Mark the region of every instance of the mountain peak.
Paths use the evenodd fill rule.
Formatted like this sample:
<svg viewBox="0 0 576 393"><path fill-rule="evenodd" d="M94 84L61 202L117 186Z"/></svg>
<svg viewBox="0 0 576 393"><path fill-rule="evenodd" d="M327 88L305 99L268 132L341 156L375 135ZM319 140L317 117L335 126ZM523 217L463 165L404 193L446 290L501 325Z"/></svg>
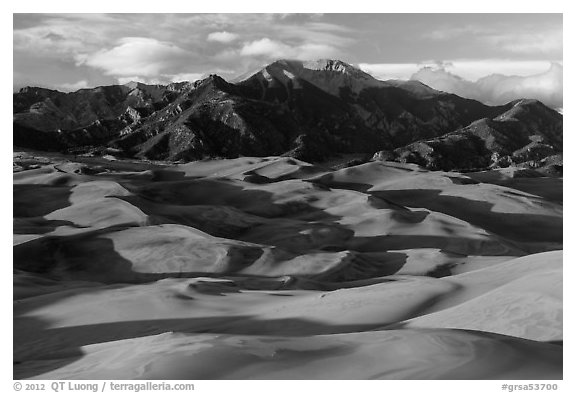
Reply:
<svg viewBox="0 0 576 393"><path fill-rule="evenodd" d="M286 59L280 59L266 66L246 80L259 81L267 85L271 84L275 86L292 86L292 88L301 88L301 81L305 81L332 95L339 96L343 87L353 92L357 93L367 87L373 87L386 85L385 82L379 81L363 71L340 60L328 59L323 59L311 61L306 61Z"/></svg>
<svg viewBox="0 0 576 393"><path fill-rule="evenodd" d="M362 71L358 68L351 65L340 60L334 59L317 59L319 60L306 61L302 63L303 67L309 69L326 71L330 71L353 75L360 74L364 74L369 75Z"/></svg>
<svg viewBox="0 0 576 393"><path fill-rule="evenodd" d="M143 83L136 81L131 81L122 85L132 90L138 88L143 85L144 85Z"/></svg>
<svg viewBox="0 0 576 393"><path fill-rule="evenodd" d="M338 73L348 75L354 77L359 77L362 79L374 79L373 77L356 67L340 60L334 59L323 59L303 61L299 60L284 59L280 59L266 66L265 69L270 68L281 68L296 74L299 74L306 70L315 71L325 71Z"/></svg>
<svg viewBox="0 0 576 393"><path fill-rule="evenodd" d="M26 86L19 89L18 93L27 94L52 93L62 93L56 90L40 87L30 86Z"/></svg>

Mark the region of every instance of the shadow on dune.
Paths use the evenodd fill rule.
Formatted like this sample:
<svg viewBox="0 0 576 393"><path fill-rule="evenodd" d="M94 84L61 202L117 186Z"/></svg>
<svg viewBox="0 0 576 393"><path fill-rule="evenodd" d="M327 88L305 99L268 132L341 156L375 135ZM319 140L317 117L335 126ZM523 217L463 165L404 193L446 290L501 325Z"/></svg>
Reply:
<svg viewBox="0 0 576 393"><path fill-rule="evenodd" d="M85 355L80 347L88 345L142 337L169 332L196 334L216 334L302 337L321 334L333 334L365 331L381 326L377 324L332 325L300 318L285 318L270 320L262 320L249 316L207 317L172 319L144 320L104 323L58 328L51 328L37 318L24 317L15 315L14 330L14 379L31 378L58 369L78 360Z"/></svg>
<svg viewBox="0 0 576 393"><path fill-rule="evenodd" d="M265 190L243 187L251 185L228 179L200 179L187 177L183 180L172 180L146 184L129 188L138 197L128 196L121 198L144 210L148 214L162 213L166 205L182 207L191 206L205 206L232 207L241 211L264 218L282 218L315 213L318 219L332 221L338 218L312 206L305 200L288 202L280 204L274 201L274 194Z"/></svg>
<svg viewBox="0 0 576 393"><path fill-rule="evenodd" d="M263 224L258 219L289 219L302 223L295 228L302 232L324 225L349 230L338 222L343 218L314 207L304 199L285 203L276 203L278 195L264 190L244 188L237 182L220 179L199 179L187 176L183 172L154 169L148 179L125 175L107 174L98 178L116 180L136 195L121 198L137 207L159 223L172 223L193 227L212 235L239 239L250 230ZM283 336L302 336L362 331L381 328L380 324L364 324L332 325L300 318L261 320L249 315L115 322L57 328L38 318L25 315L30 311L14 303L14 379L29 378L57 369L83 357L81 346L169 332ZM130 228L119 226L68 236L46 236L13 246L14 268L55 278L94 281L104 283L144 283L170 277L224 277L235 274L234 269L215 273L194 271L146 273L135 271L133 262L119 253L113 241L99 235ZM562 242L562 218L493 212L490 203L443 195L439 190L376 191L370 194L391 204L408 225L423 221L428 213L410 212L404 205L438 211L469 222L507 239L526 242ZM354 235L336 245L332 239L317 241L301 252L333 252L351 250L361 252L387 252L385 258L360 258L343 270L319 283L309 282L309 287L345 288L347 280L361 280L350 286L370 285L372 278L395 274L405 265L407 256L403 253L386 251L410 248L445 248L452 241L468 244L467 254L474 255L475 249L483 250L484 244L467 240L454 233L452 237L416 235L363 237ZM46 233L56 225L68 225L58 221L46 220L40 217L70 205L71 186L14 185L14 217L19 218L33 218L36 228L32 229L15 226L15 232L36 230L38 234ZM206 205L232 208L257 218L253 221L245 217L224 222L216 215L214 220L200 219L193 214L186 215L185 207ZM365 192L373 186L364 184L346 184L342 187ZM73 292L46 298L46 305L65 296L73 296ZM260 243L275 246L275 241L264 240ZM430 305L426 304L418 312L423 312ZM97 287L86 291L106 290ZM246 259L257 259L257 254Z"/></svg>
<svg viewBox="0 0 576 393"><path fill-rule="evenodd" d="M73 161L91 166L101 167L112 172L121 171L137 172L149 170L163 170L166 165L159 165L148 162L142 162L135 160L131 161L127 160L110 160L100 157L91 157L75 156Z"/></svg>
<svg viewBox="0 0 576 393"><path fill-rule="evenodd" d="M508 178L491 178L488 174L480 173L468 173L467 175L471 178L485 183L499 185L541 197L548 201L562 205L563 203L563 178L547 177L540 177L532 178L528 177Z"/></svg>
<svg viewBox="0 0 576 393"><path fill-rule="evenodd" d="M68 186L58 186L27 184L13 184L13 217L37 217L46 215L56 210L71 206L69 199L72 187Z"/></svg>
<svg viewBox="0 0 576 393"><path fill-rule="evenodd" d="M342 217L313 206L308 200L298 198L277 204L278 194L259 189L246 189L242 183L218 179L200 180L188 180L150 183L132 188L135 195L121 198L144 211L154 224L174 223L195 228L214 236L250 241L288 251L296 255L305 255L309 253L326 253L350 250L358 252L385 252L383 257L356 257L351 265L331 277L324 277L329 281L347 281L394 274L406 263L406 254L387 251L423 248L435 248L468 255L502 255L503 251L495 240L494 248L483 240L469 239L457 236L411 235L358 236L339 222ZM196 270L146 273L134 271L132 261L121 256L115 249L112 241L99 235L128 228L119 226L68 236L47 236L14 246L14 267L26 271L49 274L61 279L79 279L106 283L117 282L142 283L169 277L194 277L211 274ZM489 203L439 195L439 190L411 190L402 193L388 192L373 193L379 198L417 207L425 206L433 210L439 210L513 238L562 240L561 218L538 226L530 225L543 220L537 216L494 213ZM41 195L45 190L59 197L45 205L38 203L36 214L45 214L57 208L69 205L68 197L71 190L67 187L15 187L15 191L29 196L25 201L30 205L30 195ZM232 263L218 271L208 271L215 275L235 274L256 261L263 252L241 251L242 266ZM392 213L395 220L405 225L421 223L429 213L418 211L413 212L401 206ZM279 236L274 234L282 226L275 227L275 219L290 220ZM208 207L233 208L237 211L217 210L204 217L203 213ZM264 228L256 238L244 236L259 227ZM27 206L19 206L14 213L31 213ZM41 222L38 230L51 227L53 223ZM295 246L290 246L291 239L287 236L293 236ZM327 230L331 232L326 238L321 234ZM391 208L385 203L382 208Z"/></svg>
<svg viewBox="0 0 576 393"><path fill-rule="evenodd" d="M442 249L449 243L461 243L469 245L465 251L458 250L462 253L470 253L474 255L486 255L477 251L484 245L483 241L463 238L459 237L457 231L451 237L430 235L388 235L368 237L354 235L352 230L340 224L341 217L312 206L304 201L297 201L281 204L274 202L273 194L264 190L246 189L235 183L212 179L208 180L192 179L150 187L136 188L132 190L136 195L121 198L137 207L150 216L153 223L174 223L193 227L215 236L285 248L301 255L314 250L323 251L335 251L354 250L362 252L384 251L411 248L437 248ZM348 239L340 239L336 244L327 240L324 244L288 246L290 239L280 236L274 237L272 233L287 224L276 220L290 220L292 234L302 233L318 227L332 228L336 231L352 233ZM386 203L380 209L392 209L392 218L402 224L417 224L423 222L430 213L425 211L411 211L394 198L390 198L379 193L371 193L374 197ZM215 211L214 216L221 214L223 222L204 218L199 210L190 210L205 206L222 209L231 208L235 211ZM484 220L491 229L498 229L501 213L492 213ZM482 205L483 213L490 212L491 204ZM463 200L450 202L462 205L470 200L460 198ZM416 195L423 190L409 190ZM364 185L359 188L368 189L370 185ZM426 194L431 197L441 192ZM168 192L172 186L177 192ZM502 255L499 249L494 255ZM256 236L256 232L260 232L261 236ZM515 227L514 222L509 225Z"/></svg>
<svg viewBox="0 0 576 393"><path fill-rule="evenodd" d="M238 257L243 259L243 263L231 262L225 270L219 271L186 270L158 272L143 272L135 270L133 261L125 258L117 251L112 240L98 236L125 229L125 227L113 227L70 236L46 236L13 246L13 267L27 272L46 275L46 277L58 280L78 280L110 284L117 283L130 283L134 284L151 282L166 278L220 277L224 276L251 277L263 277L274 278L273 274L264 275L244 274L240 270L256 262L262 253L262 249L237 249ZM366 257L359 257L342 268L323 275L320 281L338 287L339 283L392 275L401 269L408 258L404 253L386 252L380 258ZM314 281L317 273L291 274L291 276ZM282 263L281 259L275 263Z"/></svg>
<svg viewBox="0 0 576 393"><path fill-rule="evenodd" d="M68 220L48 220L42 217L56 210L71 206L69 199L72 187L68 186L34 185L36 184L13 184L13 234L43 234L51 232L60 226L68 226L79 227Z"/></svg>
<svg viewBox="0 0 576 393"><path fill-rule="evenodd" d="M456 196L443 195L443 190L437 189L417 189L378 191L369 191L374 185L365 183L342 182L332 181L330 177L315 179L311 182L336 188L347 189L362 192L379 198L392 205L411 208L423 208L449 215L484 229L511 241L520 242L547 242L558 243L560 248L563 240L563 222L562 217L530 214L518 214L492 211L494 204ZM479 183L473 179L469 180L448 176L453 184L463 185ZM511 189L509 194L516 194Z"/></svg>
<svg viewBox="0 0 576 393"><path fill-rule="evenodd" d="M44 234L49 233L53 231L58 227L63 226L67 226L79 228L83 228L69 221L65 220L47 220L42 217L34 217L32 218L15 218L13 224L13 234Z"/></svg>
<svg viewBox="0 0 576 393"><path fill-rule="evenodd" d="M351 240L348 245L349 249L361 252L376 252L424 248L439 249L443 251L464 256L502 256L506 255L515 256L522 256L526 253L517 250L505 248L494 239L490 240L473 239L469 238L454 236L418 235L380 235L382 236L360 237L356 237Z"/></svg>
<svg viewBox="0 0 576 393"><path fill-rule="evenodd" d="M132 271L132 263L122 257L114 250L114 246L111 240L103 238L92 238L92 247L79 247L84 239L100 234L109 232L114 229L108 228L72 236L46 236L13 246L13 267L28 272L45 274L49 277L59 279L69 279L93 281L106 283L105 277L119 277L114 282L122 281L122 277L129 277ZM100 255L104 253L112 257L106 259L100 258L104 263L95 263L91 260L90 255Z"/></svg>
<svg viewBox="0 0 576 393"><path fill-rule="evenodd" d="M23 333L15 327L19 324L15 322L14 343L21 355L15 354L14 361L14 379L30 378L62 367L75 361L84 356L81 347L86 345L137 338L169 332L193 334L219 334L258 336L306 337L314 335L335 334L367 331L380 326L380 324L366 324L332 325L300 318L284 318L272 320L263 320L248 316L235 316L233 317L208 317L117 322L59 328L46 328L36 321L34 329L29 327ZM34 333L33 345L29 340L29 336ZM41 362L29 363L39 359ZM24 322L30 325L29 319Z"/></svg>
<svg viewBox="0 0 576 393"><path fill-rule="evenodd" d="M563 217L526 214L519 214L499 212L494 212L492 203L447 195L442 195L443 190L395 190L393 191L375 191L370 194L410 207L422 207L452 216L465 221L510 240L522 242L552 242L561 244L563 240Z"/></svg>
<svg viewBox="0 0 576 393"><path fill-rule="evenodd" d="M303 336L361 331L377 328L380 324L331 325L299 318L287 318L271 320L261 320L250 316L212 317L116 322L60 328L51 328L48 322L36 317L25 316L32 311L24 302L15 301L14 306L14 379L31 378L58 369L79 359L84 355L80 347L86 345L158 334L165 332L208 333L218 334ZM149 282L168 277L223 276L223 274L197 273L140 273L132 271L132 263L117 253L111 240L100 237L91 249L74 249L74 245L82 244L82 238L123 228L110 228L86 234L64 237L45 237L14 246L14 268L56 277L105 282ZM296 287L304 286L313 289L333 290L350 285L344 284L316 282L308 280L304 283L295 283ZM75 290L46 296L42 306L58 301L68 296L74 296ZM105 290L101 288L82 288L82 294ZM366 280L350 286L372 285L374 280ZM98 259L98 263L88 256L94 254L107 257ZM289 281L283 288L292 286Z"/></svg>
<svg viewBox="0 0 576 393"><path fill-rule="evenodd" d="M563 346L563 340L557 340L553 341L548 341L547 343L560 346Z"/></svg>
<svg viewBox="0 0 576 393"><path fill-rule="evenodd" d="M61 368L82 358L84 354L78 346L61 347L56 350L55 343L47 343L43 342L45 332L49 330L49 323L38 318L32 317L17 316L17 307L15 303L13 326L13 379L23 379L28 378Z"/></svg>
<svg viewBox="0 0 576 393"><path fill-rule="evenodd" d="M369 331L374 330L395 330L404 328L400 324L384 328L375 324L366 324L330 325L301 318L286 318L271 320L261 320L248 315L229 317L208 317L173 319L145 320L105 323L58 328L50 328L37 324L33 342L26 336L21 337L21 332L15 328L15 342L19 344L20 351L15 354L13 378L18 379L32 378L58 369L78 360L85 355L81 347L93 344L106 343L167 333L234 335L247 336L260 336L263 343L267 341L276 342L278 337L308 337L316 335L326 335ZM526 345L557 352L554 348L558 343L544 343L488 332L460 329L446 329L450 331L461 331L477 337L492 339L506 345L526 349ZM331 356L336 348L331 347L314 354L314 358ZM345 346L336 351L340 356L355 352L355 347ZM299 365L307 362L308 357L305 352L297 351ZM562 363L561 356L555 356L556 362L553 366L561 369ZM24 343L19 343L22 338Z"/></svg>

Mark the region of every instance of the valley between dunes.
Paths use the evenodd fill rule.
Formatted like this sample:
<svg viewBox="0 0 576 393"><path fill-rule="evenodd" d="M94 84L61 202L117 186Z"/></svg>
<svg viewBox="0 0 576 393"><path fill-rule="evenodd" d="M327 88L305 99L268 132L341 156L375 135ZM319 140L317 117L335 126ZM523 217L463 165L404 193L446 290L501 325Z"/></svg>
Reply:
<svg viewBox="0 0 576 393"><path fill-rule="evenodd" d="M31 152L14 152L14 379L562 379L562 179L545 177L524 168L465 173L429 171L412 164L372 162L337 170L285 157L243 158L173 165Z"/></svg>

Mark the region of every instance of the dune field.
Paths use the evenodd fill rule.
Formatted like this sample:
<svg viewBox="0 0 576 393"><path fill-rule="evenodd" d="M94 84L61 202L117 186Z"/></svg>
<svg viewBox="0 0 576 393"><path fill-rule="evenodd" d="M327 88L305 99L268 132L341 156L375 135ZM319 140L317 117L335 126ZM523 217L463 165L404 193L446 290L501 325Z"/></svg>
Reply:
<svg viewBox="0 0 576 393"><path fill-rule="evenodd" d="M121 160L113 157L77 157L28 151L14 153L13 197L14 337L14 379L562 379L562 178L545 177L528 169L505 169L467 173L428 171L416 165L374 161L338 170L285 157L245 158L173 164Z"/></svg>

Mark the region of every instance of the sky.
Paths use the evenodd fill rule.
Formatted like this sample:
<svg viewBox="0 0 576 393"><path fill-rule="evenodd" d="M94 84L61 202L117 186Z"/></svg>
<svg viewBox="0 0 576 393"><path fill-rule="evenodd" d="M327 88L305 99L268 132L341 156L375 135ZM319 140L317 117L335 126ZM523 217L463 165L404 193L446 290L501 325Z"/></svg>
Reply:
<svg viewBox="0 0 576 393"><path fill-rule="evenodd" d="M495 104L522 96L537 98L554 107L562 107L563 41L563 14L13 14L13 86L15 90L27 85L47 87L65 91L110 84L122 84L133 80L149 83L168 83L173 81L196 80L211 74L217 74L229 80L248 74L279 58L302 59L334 58L356 65L379 79L416 79L436 88Z"/></svg>

